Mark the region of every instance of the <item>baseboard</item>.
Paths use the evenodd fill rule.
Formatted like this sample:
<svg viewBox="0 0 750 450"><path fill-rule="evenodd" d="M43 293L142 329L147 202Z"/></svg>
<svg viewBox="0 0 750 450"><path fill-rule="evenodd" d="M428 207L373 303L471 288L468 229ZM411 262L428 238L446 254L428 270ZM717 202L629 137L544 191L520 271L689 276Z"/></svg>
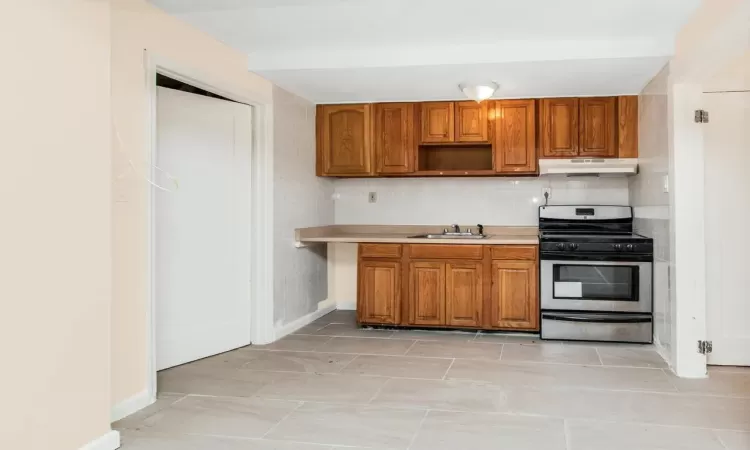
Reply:
<svg viewBox="0 0 750 450"><path fill-rule="evenodd" d="M156 399L151 395L148 390L145 390L113 406L111 410L111 422L115 422L132 414L154 403Z"/></svg>
<svg viewBox="0 0 750 450"><path fill-rule="evenodd" d="M110 430L109 432L92 441L80 448L80 450L114 450L120 448L120 435L118 431L114 430Z"/></svg>
<svg viewBox="0 0 750 450"><path fill-rule="evenodd" d="M290 334L311 323L321 317L337 309L336 304L332 301L327 300L319 302L317 310L286 324L275 327L275 340L280 339Z"/></svg>
<svg viewBox="0 0 750 450"><path fill-rule="evenodd" d="M356 300L352 301L341 301L337 302L336 307L336 309L341 310L356 310Z"/></svg>

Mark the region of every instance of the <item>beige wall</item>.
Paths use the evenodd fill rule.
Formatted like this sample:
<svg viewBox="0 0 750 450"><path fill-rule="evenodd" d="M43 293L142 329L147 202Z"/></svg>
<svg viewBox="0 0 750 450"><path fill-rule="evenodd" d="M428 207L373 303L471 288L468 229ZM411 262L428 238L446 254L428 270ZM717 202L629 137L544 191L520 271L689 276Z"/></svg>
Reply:
<svg viewBox="0 0 750 450"><path fill-rule="evenodd" d="M746 0L703 0L701 4L688 21L679 32L676 41L676 55L683 57L695 51L702 46L702 42L711 34L717 31L732 13Z"/></svg>
<svg viewBox="0 0 750 450"><path fill-rule="evenodd" d="M750 41L748 44L748 51L742 56L729 63L724 70L720 70L713 78L703 85L704 91L705 92L744 90L750 90Z"/></svg>
<svg viewBox="0 0 750 450"><path fill-rule="evenodd" d="M148 103L144 61L144 48L151 54L174 63L199 76L201 80L227 87L234 91L252 93L255 98L264 98L270 105L272 97L272 84L248 72L246 56L207 36L141 0L112 0L112 107L114 124L121 136L125 148L116 147L113 153L113 173L116 178L113 185L113 237L112 374L112 389L113 405L119 403L143 392L147 386L147 325L148 263L147 234L148 229L147 200L148 185L144 180L128 169L128 158L132 159L141 171L145 171L149 141L148 130Z"/></svg>
<svg viewBox="0 0 750 450"><path fill-rule="evenodd" d="M0 410L0 448L11 450L74 450L109 432L110 396L110 235L111 205L109 58L109 8L107 2L86 0L4 0L0 22L0 53L4 59L0 79L4 89L0 111L0 204L3 208L0 223L0 297L3 307L0 322L0 339L2 350L2 403Z"/></svg>
<svg viewBox="0 0 750 450"><path fill-rule="evenodd" d="M750 48L750 0L703 0L699 7L685 24L676 37L675 54L671 62L671 77L675 83L686 83L705 82L724 69L726 63L741 57Z"/></svg>

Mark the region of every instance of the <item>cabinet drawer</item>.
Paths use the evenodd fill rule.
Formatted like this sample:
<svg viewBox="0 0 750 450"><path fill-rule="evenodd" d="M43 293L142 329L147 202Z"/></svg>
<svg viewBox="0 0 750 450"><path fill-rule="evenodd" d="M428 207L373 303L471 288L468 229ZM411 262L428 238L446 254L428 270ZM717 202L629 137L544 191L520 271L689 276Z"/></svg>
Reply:
<svg viewBox="0 0 750 450"><path fill-rule="evenodd" d="M472 259L477 260L482 259L482 245L468 245L420 244L420 245L410 245L410 259Z"/></svg>
<svg viewBox="0 0 750 450"><path fill-rule="evenodd" d="M497 246L491 247L491 257L495 260L536 260L537 256L537 246L508 245L506 246Z"/></svg>
<svg viewBox="0 0 750 450"><path fill-rule="evenodd" d="M359 249L359 256L362 258L400 258L402 254L402 246L399 244L360 244Z"/></svg>

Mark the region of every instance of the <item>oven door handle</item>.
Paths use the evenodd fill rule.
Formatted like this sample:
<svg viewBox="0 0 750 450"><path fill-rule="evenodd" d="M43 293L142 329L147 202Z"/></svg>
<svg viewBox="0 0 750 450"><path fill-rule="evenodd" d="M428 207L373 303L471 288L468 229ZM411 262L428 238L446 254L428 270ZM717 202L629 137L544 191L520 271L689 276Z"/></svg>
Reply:
<svg viewBox="0 0 750 450"><path fill-rule="evenodd" d="M596 314L574 313L542 313L542 319L571 322L583 322L606 323L643 323L652 322L652 318L650 315L636 314Z"/></svg>

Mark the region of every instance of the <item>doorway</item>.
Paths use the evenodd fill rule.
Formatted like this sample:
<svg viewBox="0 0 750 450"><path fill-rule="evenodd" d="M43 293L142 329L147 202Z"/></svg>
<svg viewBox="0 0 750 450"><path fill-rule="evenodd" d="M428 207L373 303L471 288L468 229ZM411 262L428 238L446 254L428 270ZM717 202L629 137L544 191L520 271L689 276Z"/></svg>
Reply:
<svg viewBox="0 0 750 450"><path fill-rule="evenodd" d="M153 261L155 350L155 370L164 369L248 345L251 341L250 244L252 111L250 106L223 98L159 86L156 93L156 140L155 165L159 168L154 195Z"/></svg>

